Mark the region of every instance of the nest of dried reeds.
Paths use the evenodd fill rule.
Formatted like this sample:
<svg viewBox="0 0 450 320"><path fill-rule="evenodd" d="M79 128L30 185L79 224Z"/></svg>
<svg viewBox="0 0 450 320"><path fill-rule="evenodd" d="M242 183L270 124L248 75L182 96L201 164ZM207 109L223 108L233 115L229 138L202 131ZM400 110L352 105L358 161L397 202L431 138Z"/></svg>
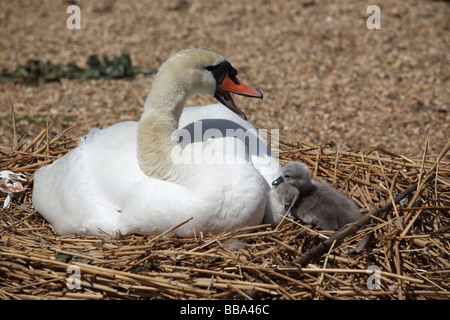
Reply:
<svg viewBox="0 0 450 320"><path fill-rule="evenodd" d="M49 225L31 206L31 195L34 172L40 167L57 159L75 146L76 140L65 137L65 132L53 136L48 128L27 143L19 143L15 137L12 148L0 148L0 169L23 173L28 177L27 190L12 199L10 207L1 211L0 242L0 299L146 299L150 298L173 299L448 299L450 295L450 246L449 242L450 208L450 166L445 157L450 144L438 155L428 155L426 146L422 157L416 158L393 154L381 149L353 150L333 150L302 141L281 140L279 152L281 162L296 160L308 163L313 177L331 184L355 200L367 218L336 232L321 231L297 221L289 221L275 230L266 225L255 226L217 235L199 233L191 238L131 235L113 241L91 236L56 236Z"/></svg>

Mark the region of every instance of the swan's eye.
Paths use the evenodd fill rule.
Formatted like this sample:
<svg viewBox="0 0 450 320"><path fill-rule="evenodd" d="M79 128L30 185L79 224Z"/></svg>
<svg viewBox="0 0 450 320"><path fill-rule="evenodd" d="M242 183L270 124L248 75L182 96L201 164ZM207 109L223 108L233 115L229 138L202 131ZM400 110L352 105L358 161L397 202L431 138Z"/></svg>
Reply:
<svg viewBox="0 0 450 320"><path fill-rule="evenodd" d="M209 71L210 71L216 80L216 83L220 85L223 81L227 74L228 71L229 73L231 69L233 69L231 65L228 61L224 60L223 61L217 64L218 65L206 66L205 69Z"/></svg>
<svg viewBox="0 0 450 320"><path fill-rule="evenodd" d="M228 74L232 79L237 76L238 73L237 70L232 67L230 67L228 71Z"/></svg>

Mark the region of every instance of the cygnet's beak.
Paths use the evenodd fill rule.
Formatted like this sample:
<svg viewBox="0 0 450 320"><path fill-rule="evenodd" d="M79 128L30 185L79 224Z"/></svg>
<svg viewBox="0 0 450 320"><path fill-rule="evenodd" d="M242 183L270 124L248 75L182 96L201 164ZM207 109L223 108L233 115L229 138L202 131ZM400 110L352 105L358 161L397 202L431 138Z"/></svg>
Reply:
<svg viewBox="0 0 450 320"><path fill-rule="evenodd" d="M235 77L231 78L227 73L221 85L217 87L214 97L220 102L232 111L239 115L242 119L247 120L245 113L240 110L236 105L231 97L230 92L248 97L263 98L263 94L259 91L246 85L240 81Z"/></svg>
<svg viewBox="0 0 450 320"><path fill-rule="evenodd" d="M284 182L284 180L282 176L280 176L280 177L273 181L272 184L272 185L276 186Z"/></svg>

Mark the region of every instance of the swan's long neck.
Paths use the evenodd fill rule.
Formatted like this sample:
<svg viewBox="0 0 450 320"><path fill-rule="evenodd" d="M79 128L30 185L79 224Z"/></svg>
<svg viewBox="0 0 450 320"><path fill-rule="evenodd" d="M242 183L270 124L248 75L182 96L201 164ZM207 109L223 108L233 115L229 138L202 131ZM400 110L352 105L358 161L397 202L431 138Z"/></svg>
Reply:
<svg viewBox="0 0 450 320"><path fill-rule="evenodd" d="M159 75L155 79L145 103L145 107L139 123L137 135L137 157L140 168L145 174L153 178L169 181L173 181L179 179L180 169L172 160L171 155L174 149L172 148L178 148L178 138L176 134L178 129L179 119L186 100L188 96L182 86L178 84L170 77Z"/></svg>

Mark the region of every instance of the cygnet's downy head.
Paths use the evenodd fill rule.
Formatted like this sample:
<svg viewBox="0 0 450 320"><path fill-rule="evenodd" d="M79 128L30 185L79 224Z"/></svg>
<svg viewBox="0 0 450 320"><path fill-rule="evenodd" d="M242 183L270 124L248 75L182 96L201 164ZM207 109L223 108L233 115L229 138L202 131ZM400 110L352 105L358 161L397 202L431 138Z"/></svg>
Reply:
<svg viewBox="0 0 450 320"><path fill-rule="evenodd" d="M285 210L288 210L298 198L299 196L299 190L295 187L288 183L281 183L277 186L276 190L276 193L280 203L283 205Z"/></svg>
<svg viewBox="0 0 450 320"><path fill-rule="evenodd" d="M312 186L311 176L307 165L303 163L299 162L290 162L284 166L282 174L279 178L272 182L273 185L278 185L283 182L288 183L294 186L299 190L301 194L309 191Z"/></svg>
<svg viewBox="0 0 450 320"><path fill-rule="evenodd" d="M236 78L238 71L222 56L214 51L205 49L189 49L178 53L171 57L161 66L155 79L157 83L159 79L163 79L160 87L166 87L163 81L178 82L189 97L195 94L205 94L213 96L221 103L244 119L246 120L245 114L237 107L232 98L230 93L233 93L249 97L263 98L263 96L261 92L253 88L249 87Z"/></svg>

